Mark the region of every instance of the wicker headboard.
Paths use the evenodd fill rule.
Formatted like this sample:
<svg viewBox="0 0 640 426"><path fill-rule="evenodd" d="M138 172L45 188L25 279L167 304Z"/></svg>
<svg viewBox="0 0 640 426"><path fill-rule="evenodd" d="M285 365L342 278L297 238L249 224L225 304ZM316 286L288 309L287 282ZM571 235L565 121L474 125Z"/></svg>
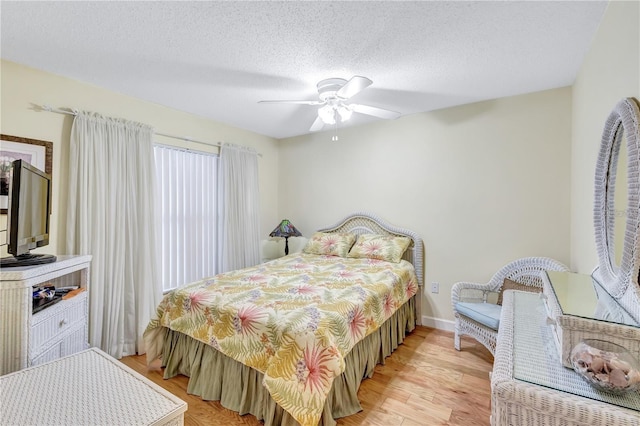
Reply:
<svg viewBox="0 0 640 426"><path fill-rule="evenodd" d="M319 230L319 232L347 232L357 234L372 233L377 234L403 236L409 237L412 241L402 258L413 264L420 288L420 298L422 293L424 267L423 269L423 242L419 235L412 231L396 227L387 223L373 214L368 213L358 212L348 216L336 224L332 226Z"/></svg>

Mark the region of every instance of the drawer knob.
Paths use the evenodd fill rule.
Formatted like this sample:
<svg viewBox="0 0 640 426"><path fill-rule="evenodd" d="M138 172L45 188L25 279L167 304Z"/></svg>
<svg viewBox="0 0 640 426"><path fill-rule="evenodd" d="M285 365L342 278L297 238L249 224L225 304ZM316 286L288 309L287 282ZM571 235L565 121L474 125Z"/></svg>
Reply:
<svg viewBox="0 0 640 426"><path fill-rule="evenodd" d="M62 319L59 323L59 327L62 327L68 323L69 322L65 319Z"/></svg>

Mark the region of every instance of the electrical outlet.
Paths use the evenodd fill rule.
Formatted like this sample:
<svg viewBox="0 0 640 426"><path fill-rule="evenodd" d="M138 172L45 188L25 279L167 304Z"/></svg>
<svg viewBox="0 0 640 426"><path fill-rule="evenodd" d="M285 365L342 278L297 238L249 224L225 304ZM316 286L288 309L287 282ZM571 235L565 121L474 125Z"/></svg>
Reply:
<svg viewBox="0 0 640 426"><path fill-rule="evenodd" d="M431 285L431 292L436 294L439 293L439 283L437 282L432 282Z"/></svg>

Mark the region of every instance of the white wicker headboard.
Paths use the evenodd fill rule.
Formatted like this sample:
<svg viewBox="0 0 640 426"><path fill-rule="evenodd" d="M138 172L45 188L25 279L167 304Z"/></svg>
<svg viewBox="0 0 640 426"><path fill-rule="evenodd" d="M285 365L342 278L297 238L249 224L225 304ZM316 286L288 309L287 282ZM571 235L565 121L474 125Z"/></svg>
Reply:
<svg viewBox="0 0 640 426"><path fill-rule="evenodd" d="M385 221L374 215L369 213L358 212L348 216L336 224L332 226L319 230L319 232L348 232L356 234L372 233L377 234L403 236L409 237L412 242L402 258L413 264L414 266L420 288L419 293L419 298L421 297L424 280L423 255L423 243L421 237L416 233L406 229L398 228L385 222Z"/></svg>

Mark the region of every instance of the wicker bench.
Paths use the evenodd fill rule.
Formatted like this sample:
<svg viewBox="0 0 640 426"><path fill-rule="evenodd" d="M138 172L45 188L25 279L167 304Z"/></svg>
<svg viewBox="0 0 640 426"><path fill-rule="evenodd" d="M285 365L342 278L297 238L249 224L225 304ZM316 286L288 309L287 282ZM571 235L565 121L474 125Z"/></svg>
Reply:
<svg viewBox="0 0 640 426"><path fill-rule="evenodd" d="M65 425L183 425L183 417L187 407L186 403L100 350L93 348L62 358L0 377L0 425L42 425L46 424Z"/></svg>

